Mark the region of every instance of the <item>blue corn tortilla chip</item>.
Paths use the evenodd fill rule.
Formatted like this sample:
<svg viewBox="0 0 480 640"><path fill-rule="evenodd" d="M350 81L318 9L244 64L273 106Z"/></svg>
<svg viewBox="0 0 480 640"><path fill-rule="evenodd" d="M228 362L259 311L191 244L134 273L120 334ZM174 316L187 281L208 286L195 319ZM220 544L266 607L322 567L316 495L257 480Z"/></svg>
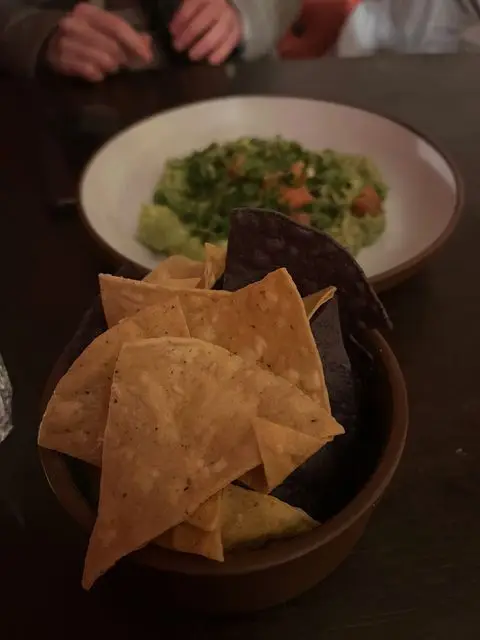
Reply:
<svg viewBox="0 0 480 640"><path fill-rule="evenodd" d="M303 298L328 286L337 287L337 297L323 305L312 318L311 327L321 357L333 415L345 427L345 435L332 441L292 474L272 495L302 509L318 520L324 522L340 511L352 498L370 475L373 465L367 452L371 447L368 385L372 369L372 357L362 345L361 329L386 329L391 327L387 314L360 267L352 256L327 234L298 224L280 213L256 209L237 209L232 214L223 289L236 290L261 279L268 273L284 266L293 278Z"/></svg>
<svg viewBox="0 0 480 640"><path fill-rule="evenodd" d="M224 289L234 291L261 279L270 272L284 266L293 278L302 297L312 294L328 286L335 286L338 291L341 322L343 327L363 327L373 329L389 329L391 324L386 311L371 287L363 271L351 254L330 236L311 227L307 227L297 223L281 213L267 210L243 208L234 210L231 215L226 267L224 277Z"/></svg>
<svg viewBox="0 0 480 640"><path fill-rule="evenodd" d="M273 495L286 502L305 511L317 521L325 522L341 511L355 496L371 475L375 467L384 444L377 430L377 401L372 395L376 374L371 355L363 346L362 340L351 340L349 335L345 339L345 345L351 365L357 413L352 419L345 423L346 434L332 441L300 467L281 485L274 490Z"/></svg>
<svg viewBox="0 0 480 640"><path fill-rule="evenodd" d="M348 432L354 425L358 411L355 386L351 363L343 341L342 331L339 316L337 300L334 298L321 306L314 316L311 321L311 328L323 365L325 380L329 396L332 415Z"/></svg>
<svg viewBox="0 0 480 640"><path fill-rule="evenodd" d="M350 359L344 344L338 309L338 301L334 298L320 307L311 320L312 332L322 361L332 414L345 429L345 434L328 444L293 473L274 493L276 497L295 506L302 508L322 521L326 520L339 511L349 497L349 483L345 481L351 474L351 467L356 455L356 440L358 436L358 382L355 378Z"/></svg>

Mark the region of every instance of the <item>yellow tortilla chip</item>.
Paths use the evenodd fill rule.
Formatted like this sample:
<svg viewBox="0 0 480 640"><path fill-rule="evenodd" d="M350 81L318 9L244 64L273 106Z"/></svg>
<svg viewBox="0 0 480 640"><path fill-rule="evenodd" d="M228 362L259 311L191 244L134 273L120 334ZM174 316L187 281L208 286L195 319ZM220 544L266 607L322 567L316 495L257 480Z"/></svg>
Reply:
<svg viewBox="0 0 480 640"><path fill-rule="evenodd" d="M293 507L271 496L244 489L230 484L224 491L224 495L222 511L222 537L224 549L228 550L244 546L258 546L270 539L289 537L311 530L319 524L301 510Z"/></svg>
<svg viewBox="0 0 480 640"><path fill-rule="evenodd" d="M336 287L329 287L327 288L303 298L303 302L304 306L308 319L311 319L318 309L324 304L333 298L336 292Z"/></svg>
<svg viewBox="0 0 480 640"><path fill-rule="evenodd" d="M219 525L214 531L203 531L185 522L178 525L172 531L172 540L173 548L179 551L203 556L220 562L224 562L224 554L222 540L221 529Z"/></svg>
<svg viewBox="0 0 480 640"><path fill-rule="evenodd" d="M208 295L209 294L214 294L218 293L217 291L209 290L200 290L207 295L190 295L186 294L182 296L181 305L187 322L187 326L191 324L194 330L200 326L204 327L203 332L204 340L208 342L213 342L215 335L213 330L209 333L206 324L208 318L216 316L216 309L219 301L232 295L230 292L219 292L219 293L227 293L227 296ZM206 335L211 335L212 340L207 340Z"/></svg>
<svg viewBox="0 0 480 640"><path fill-rule="evenodd" d="M38 439L39 446L59 451L97 466L101 466L103 436L107 420L111 383L116 361L121 348L124 343L146 338L160 337L166 335L188 337L189 333L182 310L177 299L173 298L166 304L153 306L124 321L97 337L78 358L59 382L48 404L41 423Z"/></svg>
<svg viewBox="0 0 480 640"><path fill-rule="evenodd" d="M210 298L214 300L230 296L229 292L197 289L188 289L176 287L164 286L109 275L101 274L99 278L102 301L106 320L110 328L122 320L149 306L167 303L173 298L177 297L181 300L185 298Z"/></svg>
<svg viewBox="0 0 480 640"><path fill-rule="evenodd" d="M156 543L165 548L183 552L201 555L214 560L223 561L223 546L221 540L221 500L223 491L219 491L202 505L184 522L169 530L156 539Z"/></svg>
<svg viewBox="0 0 480 640"><path fill-rule="evenodd" d="M210 497L261 462L258 448L251 421L257 416L285 424L304 433L316 432L318 423L325 423L325 432L331 435L343 433L342 427L316 402L287 381L245 361L220 347L190 338L159 338L124 345L117 361L104 440L103 461L98 516L90 541L85 564L83 583L86 588L122 557L143 546L183 521Z"/></svg>
<svg viewBox="0 0 480 640"><path fill-rule="evenodd" d="M166 287L170 289L195 289L198 285L200 281L200 278L196 278L178 279L170 278L158 283L160 285Z"/></svg>
<svg viewBox="0 0 480 640"><path fill-rule="evenodd" d="M291 473L305 462L330 440L322 440L261 418L256 418L253 422L255 432L263 465L247 473L242 480L255 490L264 493L268 493L283 482Z"/></svg>
<svg viewBox="0 0 480 640"><path fill-rule="evenodd" d="M157 544L165 548L203 556L219 561L223 561L223 546L221 540L221 501L223 491L219 491L198 508L186 521L169 530L156 539Z"/></svg>
<svg viewBox="0 0 480 640"><path fill-rule="evenodd" d="M187 518L187 522L193 526L198 528L206 532L210 532L214 531L219 527L221 507L221 492L219 492L210 498L195 511L192 515Z"/></svg>
<svg viewBox="0 0 480 640"><path fill-rule="evenodd" d="M202 262L193 260L185 256L175 255L166 258L158 263L156 268L149 273L142 281L154 284L162 284L166 281L173 279L178 280L186 280L197 279L197 285L204 272L204 266Z"/></svg>
<svg viewBox="0 0 480 640"><path fill-rule="evenodd" d="M282 268L268 275L262 280L221 299L217 299L215 304L202 302L202 309L194 315L190 307L191 303L187 296L182 297L181 301L191 336L219 345L241 356L247 363L257 363L291 382L320 403L325 410L331 410L322 365L300 295L288 272ZM326 435L319 431L317 436L323 439Z"/></svg>
<svg viewBox="0 0 480 640"><path fill-rule="evenodd" d="M203 274L198 285L198 288L205 289L211 289L220 277L225 272L226 250L226 246L219 246L207 243L205 245L205 258Z"/></svg>
<svg viewBox="0 0 480 640"><path fill-rule="evenodd" d="M224 555L220 523L216 530L212 531L203 531L185 522L180 524L161 535L154 541L161 547L185 553L189 553L203 556L207 558L221 562L224 562Z"/></svg>
<svg viewBox="0 0 480 640"><path fill-rule="evenodd" d="M153 543L165 549L174 550L173 539L173 532L174 528L166 531L159 536L153 540Z"/></svg>

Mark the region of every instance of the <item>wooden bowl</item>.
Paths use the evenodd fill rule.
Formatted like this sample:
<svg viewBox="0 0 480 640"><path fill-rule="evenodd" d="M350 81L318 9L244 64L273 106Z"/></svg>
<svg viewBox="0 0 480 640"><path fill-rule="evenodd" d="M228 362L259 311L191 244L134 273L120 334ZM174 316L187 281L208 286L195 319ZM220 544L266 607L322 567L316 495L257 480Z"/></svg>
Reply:
<svg viewBox="0 0 480 640"><path fill-rule="evenodd" d="M364 383L363 423L365 427L356 446L354 458L349 460L344 474L338 484L338 500L331 517L315 530L295 537L269 543L262 548L228 553L223 564L192 555L168 551L151 544L120 563L132 565L132 560L142 567L134 582L140 589L145 566L157 570L153 582L161 592L162 603L168 597L172 602L185 608L218 613L260 610L288 600L308 590L334 570L346 557L361 536L374 508L390 482L402 455L408 426L408 405L405 383L395 356L382 336L376 331L363 333L361 343L373 357L368 372L359 371ZM95 521L95 499L92 495L92 467L54 451L40 448L40 455L44 470L52 489L65 509L89 533ZM71 363L72 353L67 350L60 359L50 379L45 396L47 401L56 384ZM116 579L108 574L103 580Z"/></svg>

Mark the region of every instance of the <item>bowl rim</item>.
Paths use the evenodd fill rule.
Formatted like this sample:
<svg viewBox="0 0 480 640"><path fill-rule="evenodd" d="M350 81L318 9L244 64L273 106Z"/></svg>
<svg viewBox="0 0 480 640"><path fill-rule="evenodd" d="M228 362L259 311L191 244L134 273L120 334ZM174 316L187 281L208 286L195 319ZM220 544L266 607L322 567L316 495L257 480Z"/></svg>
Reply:
<svg viewBox="0 0 480 640"><path fill-rule="evenodd" d="M378 331L365 331L365 337L384 369L391 395L392 413L389 437L375 470L359 492L344 509L324 524L315 529L292 538L276 540L261 549L241 550L227 555L223 564L197 556L175 552L150 544L128 556L143 564L160 570L181 574L208 577L222 577L249 574L280 566L302 557L327 544L353 526L375 506L389 484L400 461L407 435L409 414L406 384L398 362L392 350L385 339ZM84 530L91 532L95 518L95 513L73 480L67 461L66 455L38 446L39 454L44 473L51 488L61 505ZM56 383L65 370L62 355L54 368L46 387L42 409L46 404Z"/></svg>
<svg viewBox="0 0 480 640"><path fill-rule="evenodd" d="M103 238L93 226L84 208L82 195L87 176L93 163L98 155L106 146L114 143L119 137L144 124L159 117L197 106L240 99L287 99L302 102L317 102L350 109L372 115L395 124L409 131L432 147L444 160L452 174L454 179L455 197L455 203L451 217L443 232L427 247L421 252L407 260L370 278L369 281L376 290L383 291L390 289L413 273L444 245L453 233L459 222L465 201L465 184L460 169L450 153L445 150L442 145L415 127L404 121L400 118L384 114L374 109L365 108L344 102L295 96L278 93L273 95L263 94L234 94L198 101L183 104L157 112L139 120L119 131L98 148L86 164L81 174L77 189L77 197L78 209L81 220L91 237L110 257L115 263L120 264L127 262L139 269L144 270L145 266L123 255Z"/></svg>

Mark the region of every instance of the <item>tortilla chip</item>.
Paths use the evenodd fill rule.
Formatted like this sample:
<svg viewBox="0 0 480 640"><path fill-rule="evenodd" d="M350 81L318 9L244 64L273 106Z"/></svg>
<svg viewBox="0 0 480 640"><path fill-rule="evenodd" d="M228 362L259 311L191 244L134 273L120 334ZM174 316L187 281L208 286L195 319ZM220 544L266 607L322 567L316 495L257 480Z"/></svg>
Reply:
<svg viewBox="0 0 480 640"><path fill-rule="evenodd" d="M205 243L205 261L203 274L198 285L198 288L205 289L211 289L222 275L225 269L226 251L226 246L219 246L208 243Z"/></svg>
<svg viewBox="0 0 480 640"><path fill-rule="evenodd" d="M224 561L223 547L221 539L221 518L222 490L215 494L204 503L184 522L166 532L155 541L162 547L182 552L195 554L219 561Z"/></svg>
<svg viewBox="0 0 480 640"><path fill-rule="evenodd" d="M210 532L204 531L185 522L180 524L161 535L154 542L161 547L180 552L198 555L221 562L224 562L224 553L220 526L215 530Z"/></svg>
<svg viewBox="0 0 480 640"><path fill-rule="evenodd" d="M173 255L159 262L158 266L147 275L142 281L154 284L162 284L166 281L172 279L181 280L198 279L197 284L204 272L204 266L202 262L193 260L185 256L177 255Z"/></svg>
<svg viewBox="0 0 480 640"><path fill-rule="evenodd" d="M220 525L214 531L203 531L185 522L178 525L172 530L172 538L173 548L178 551L200 555L220 562L224 562L224 555Z"/></svg>
<svg viewBox="0 0 480 640"><path fill-rule="evenodd" d="M184 520L209 498L234 480L261 463L257 442L251 424L256 415L285 424L304 433L318 432L318 423L325 423L324 431L331 436L344 431L323 408L289 382L245 361L222 348L199 340L184 338L159 338L125 345L120 352L113 381L107 426L105 433L98 517L90 541L85 564L83 583L86 588L122 557L141 547Z"/></svg>
<svg viewBox="0 0 480 640"><path fill-rule="evenodd" d="M124 343L146 338L160 337L167 335L182 337L188 337L189 333L182 310L177 299L173 298L168 303L149 307L131 318L122 322L99 336L87 347L59 382L44 414L40 427L38 442L43 447L56 450L97 466L101 466L103 436L107 420L111 383L116 361L121 348Z"/></svg>
<svg viewBox="0 0 480 640"><path fill-rule="evenodd" d="M221 492L219 492L210 498L195 511L192 515L187 518L187 522L191 525L205 532L210 532L214 531L219 527L221 507Z"/></svg>
<svg viewBox="0 0 480 640"><path fill-rule="evenodd" d="M244 489L238 486L230 485L224 492L224 496L222 512L222 538L224 548L228 550L243 546L258 546L270 539L290 537L313 529L319 525L304 512L285 503L271 496Z"/></svg>
<svg viewBox="0 0 480 640"><path fill-rule="evenodd" d="M108 326L112 327L123 319L130 316L151 305L168 303L172 298L177 297L181 300L185 297L218 299L229 296L229 292L197 289L187 289L183 288L157 285L142 281L138 281L109 275L101 274L99 278L101 295L105 316Z"/></svg>
<svg viewBox="0 0 480 640"><path fill-rule="evenodd" d="M258 492L269 493L283 482L291 473L305 462L331 439L322 440L261 418L256 418L253 422L255 432L263 465L249 472L242 477L243 481Z"/></svg>
<svg viewBox="0 0 480 640"><path fill-rule="evenodd" d="M321 306L330 300L334 297L336 291L336 287L329 287L327 288L303 298L303 302L306 313L309 320L311 319Z"/></svg>
<svg viewBox="0 0 480 640"><path fill-rule="evenodd" d="M223 547L221 537L221 512L222 490L213 496L197 509L186 521L167 531L156 539L155 543L164 548L203 556L218 561L224 561Z"/></svg>
<svg viewBox="0 0 480 640"><path fill-rule="evenodd" d="M335 286L338 290L340 313L343 325L354 329L359 326L376 329L391 329L391 323L383 306L369 283L365 274L352 255L330 236L312 227L306 227L277 212L260 209L235 209L231 215L224 283L224 288L233 291L257 281L278 267L286 267L303 298L328 286Z"/></svg>
<svg viewBox="0 0 480 640"><path fill-rule="evenodd" d="M207 305L194 315L190 307L191 303L183 297L181 301L191 336L219 345L240 356L247 362L253 364L257 363L291 382L320 403L324 409L329 410L329 400L321 362L304 308L303 303L291 278L285 269L280 269L268 275L261 281ZM324 438L325 434L319 431L318 438Z"/></svg>
<svg viewBox="0 0 480 640"><path fill-rule="evenodd" d="M170 550L175 550L173 542L173 534L175 527L166 531L156 538L152 542L162 548Z"/></svg>
<svg viewBox="0 0 480 640"><path fill-rule="evenodd" d="M358 409L351 363L343 341L337 299L332 299L318 312L312 322L312 329L316 343L324 365L331 402L332 414L344 424L351 424L355 419L358 413Z"/></svg>
<svg viewBox="0 0 480 640"><path fill-rule="evenodd" d="M349 501L356 491L355 476L351 471L356 467L358 455L369 436L360 427L357 391L359 387L343 340L336 297L319 309L312 320L311 326L321 355L330 399L332 415L341 423L345 430L345 435L324 447L297 470L281 485L275 491L275 497L302 508L322 521L330 518ZM370 378L370 369L367 361L357 371L361 371L363 385L367 385Z"/></svg>
<svg viewBox="0 0 480 640"><path fill-rule="evenodd" d="M170 289L195 289L198 285L200 281L200 278L196 278L178 279L170 278L158 283L160 285L166 287Z"/></svg>

